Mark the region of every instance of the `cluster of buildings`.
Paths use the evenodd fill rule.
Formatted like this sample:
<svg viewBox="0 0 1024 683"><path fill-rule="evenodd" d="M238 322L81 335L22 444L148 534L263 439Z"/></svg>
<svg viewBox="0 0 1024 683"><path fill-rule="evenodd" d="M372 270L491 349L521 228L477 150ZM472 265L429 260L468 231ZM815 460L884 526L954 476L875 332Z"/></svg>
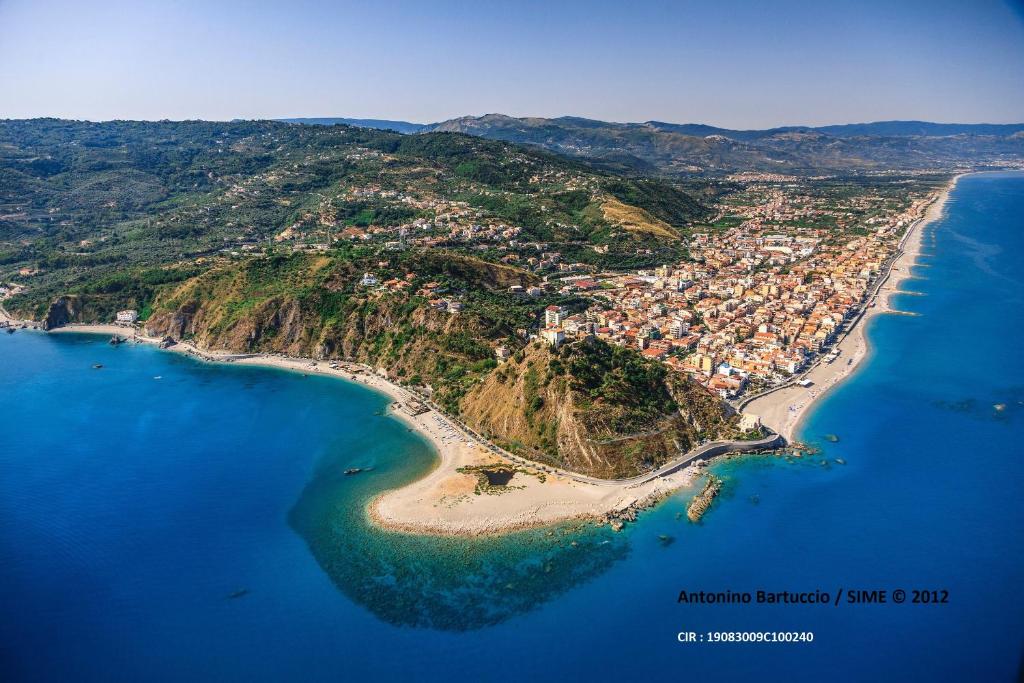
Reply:
<svg viewBox="0 0 1024 683"><path fill-rule="evenodd" d="M559 292L585 295L591 302L587 310L571 312L554 305L542 312L538 336L553 346L581 336L601 338L615 344L633 346L644 355L690 375L723 398L733 398L751 386L761 388L787 380L825 350L862 305L867 305L869 289L895 252L900 237L911 222L922 214L928 198L912 199L900 212L888 214L884 220L870 220L862 235L803 227L779 227L777 215L791 221L786 199L770 191L768 201L753 207L741 224L718 235L694 234L688 243L691 260L677 265L613 276L564 278L559 284ZM808 209L802 207L796 211L802 217Z"/></svg>
<svg viewBox="0 0 1024 683"><path fill-rule="evenodd" d="M451 293L448 288L438 282L429 282L424 284L416 291L417 295L426 298L431 308L440 311L450 313L457 313L464 310L465 305L459 296ZM389 293L393 294L409 290L416 279L416 274L412 272L407 273L401 278L392 278L382 282L373 272L365 272L359 282L359 286L365 288L374 290L379 293ZM379 264L383 267L387 267L387 262Z"/></svg>
<svg viewBox="0 0 1024 683"><path fill-rule="evenodd" d="M842 186L826 178L802 179L780 174L747 174L729 177L743 188L725 197L718 216L687 238L688 259L680 263L628 273L600 273L591 265L565 261L559 246L523 239L522 228L497 219L463 201L421 197L411 190L405 192L373 185L348 188L343 197L346 201L408 206L419 216L398 225L341 225L328 203L278 234L279 241L300 242L321 228L325 243L348 241L376 244L386 251L438 247L486 251L490 258L543 275L547 284L543 287L512 287L512 293L535 298L554 291L588 300L586 309L553 307L543 310L537 336L553 346L577 337L590 336L637 348L641 353L695 379L725 398L786 381L828 348L868 298L870 287L886 266L909 223L919 217L928 198L921 186ZM430 284L419 289L435 309L454 313L462 309L462 302ZM531 176L530 184L557 183L587 192L597 191L586 182L561 173ZM365 274L361 286L396 292L412 285L410 277L379 282L372 273Z"/></svg>

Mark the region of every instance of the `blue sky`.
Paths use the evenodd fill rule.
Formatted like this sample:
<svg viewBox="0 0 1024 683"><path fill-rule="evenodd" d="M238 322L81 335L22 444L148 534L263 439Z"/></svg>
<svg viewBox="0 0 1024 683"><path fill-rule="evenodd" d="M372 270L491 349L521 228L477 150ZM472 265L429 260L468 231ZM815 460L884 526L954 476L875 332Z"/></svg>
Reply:
<svg viewBox="0 0 1024 683"><path fill-rule="evenodd" d="M575 115L617 121L657 120L755 128L786 124L810 125L892 119L974 122L1024 122L1024 15L1020 4L996 0L852 2L737 1L501 2L332 2L308 0L262 2L0 0L0 117L54 116L95 119L272 118L303 116L377 117L425 122L492 112L540 116Z"/></svg>

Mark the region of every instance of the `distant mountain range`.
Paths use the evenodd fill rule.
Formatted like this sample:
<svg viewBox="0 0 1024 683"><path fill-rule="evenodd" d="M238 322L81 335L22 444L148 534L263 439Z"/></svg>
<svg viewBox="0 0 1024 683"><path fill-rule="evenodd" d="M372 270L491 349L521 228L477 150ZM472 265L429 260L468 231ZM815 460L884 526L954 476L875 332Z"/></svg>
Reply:
<svg viewBox="0 0 1024 683"><path fill-rule="evenodd" d="M951 124L916 121L893 121L813 127L793 126L759 130L735 130L700 124L676 124L654 121L639 123L612 123L576 117L542 118L520 118L490 113L479 117L462 117L438 123L420 124L400 121L336 118L290 119L286 121L323 125L343 124L398 131L406 134L437 131L458 132L485 138L538 146L563 154L588 158L591 162L620 171L674 175L701 173L728 173L742 170L805 173L892 169L913 170L946 169L964 166L999 165L1024 160L1024 124Z"/></svg>

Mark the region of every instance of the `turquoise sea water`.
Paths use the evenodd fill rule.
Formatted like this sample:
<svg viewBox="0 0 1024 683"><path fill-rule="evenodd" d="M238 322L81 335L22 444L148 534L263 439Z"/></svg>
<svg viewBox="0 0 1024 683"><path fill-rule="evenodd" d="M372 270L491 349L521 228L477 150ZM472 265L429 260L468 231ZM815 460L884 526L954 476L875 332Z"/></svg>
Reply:
<svg viewBox="0 0 1024 683"><path fill-rule="evenodd" d="M925 295L898 297L897 306L920 316L879 316L868 330L875 353L859 373L827 398L804 426L802 437L812 442L837 433L822 457L797 461L745 458L714 465L728 485L701 525L685 522L683 496L670 499L621 533L568 526L488 540L446 540L380 532L365 525L362 508L372 494L422 475L434 462L428 446L400 423L382 415L387 399L348 382L265 369L204 364L147 347L109 347L103 338L82 335L0 334L0 680L93 681L132 680L679 680L691 677L773 680L1014 680L1019 673L1024 632L1024 504L1020 501L1024 477L1024 373L1017 353L1024 328L1024 174L989 174L962 179L943 219L925 231L926 258L905 287ZM828 591L840 589L948 589L948 605L679 605L678 591ZM678 631L761 631L814 631L813 644L680 644ZM364 474L344 476L347 467L373 467Z"/></svg>

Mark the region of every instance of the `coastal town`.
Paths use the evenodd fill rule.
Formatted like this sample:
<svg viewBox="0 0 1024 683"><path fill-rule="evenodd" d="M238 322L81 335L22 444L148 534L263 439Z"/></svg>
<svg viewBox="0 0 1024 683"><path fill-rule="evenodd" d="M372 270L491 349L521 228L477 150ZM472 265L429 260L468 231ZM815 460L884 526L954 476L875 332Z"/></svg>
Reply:
<svg viewBox="0 0 1024 683"><path fill-rule="evenodd" d="M880 184L844 194L778 174L741 174L729 179L743 186L718 206L717 216L705 226L697 226L685 239L686 257L677 263L628 271L602 269L587 263L567 262L554 244L517 241L521 228L486 221L482 212L444 202L430 205L439 212L434 220L420 219L393 229L343 230L337 239L381 242L383 252L411 248L450 248L456 245L503 252L502 261L523 267L543 278L537 286L509 286L508 294L528 299L559 298L561 302L539 308L535 328L519 330L524 338L541 340L554 347L575 339L594 338L637 349L642 355L688 375L725 400L735 401L789 382L816 361L837 362L840 352L835 342L864 308L875 305L868 293L896 253L900 239L940 193L941 187L922 183L891 187ZM464 308L459 294L430 281L416 290L436 309L455 314ZM415 282L416 273L385 280L367 271L359 285L385 292L399 292ZM513 349L501 344L493 350L499 363L507 360Z"/></svg>
<svg viewBox="0 0 1024 683"><path fill-rule="evenodd" d="M357 226L341 221L331 202L279 232L273 239L276 250L321 251L350 242L380 255L382 271L389 265L388 254L410 250L471 250L537 275L537 285L508 287L507 295L553 303L538 305L535 326L518 330L524 340L539 339L556 347L568 341L590 337L637 349L642 355L688 375L725 400L734 401L790 382L817 359L835 363L840 352L834 343L858 312L873 304L868 291L896 252L899 240L939 192L937 183L880 177L858 185L818 178L811 181L781 174L740 173L726 179L735 186L715 207L716 215L679 238L686 251L678 261L644 269L622 270L567 259L575 245L524 240L524 228L498 220L468 203L372 185L349 187L342 192L346 202L386 202L392 215L416 216L398 224ZM452 291L441 282L421 280L415 272L388 278L375 271L362 274L358 287L382 294L412 293L427 298L431 307L454 315L463 310L465 292ZM598 191L587 178L560 171L530 178L539 187L554 184L582 192ZM255 249L259 244L246 238L222 251L227 258ZM4 297L21 291L34 273L25 273L2 289ZM514 350L502 343L493 349L497 362L505 362ZM250 190L241 185L227 196L243 195ZM600 244L587 247L598 254L608 250Z"/></svg>
<svg viewBox="0 0 1024 683"><path fill-rule="evenodd" d="M273 354L236 354L201 350L191 343L148 337L139 333L139 311L121 309L111 325L66 325L60 330L104 332L114 340L146 341L205 360L267 365L309 373L337 375L369 386L392 397L391 413L430 440L442 458L440 467L411 487L376 498L368 513L380 524L396 529L461 534L478 534L575 518L602 518L616 526L646 504L696 480L701 462L717 454L791 438L793 424L807 405L849 373L866 352L860 315L888 308L882 288L891 270L903 278L921 246L918 224L938 217L951 183L938 187L920 186L900 196L859 193L841 201L799 194L787 178L757 177L723 206L707 231L694 230L685 243L690 257L678 264L626 272L592 272L563 275L549 265L535 286L512 285L504 296L536 302L536 327L520 331L527 340L558 346L587 336L636 349L639 353L693 379L734 404L751 428L763 422L772 430L760 442L705 443L650 472L629 480L602 480L535 462L499 448L435 404L421 389L390 376L386 368ZM415 272L396 278L365 271L356 286L381 297L407 289L429 300L430 307L454 316L463 311L462 292L450 291L441 282L424 282ZM513 468L515 496L472 496L477 476L467 472L484 467ZM699 519L719 489L711 479L686 511L690 519ZM513 350L503 344L492 349L498 364L508 361ZM814 388L793 381L814 364ZM747 413L742 405L774 388L782 389L755 401ZM19 285L7 284L2 296L11 296ZM563 304L540 304L554 298Z"/></svg>
<svg viewBox="0 0 1024 683"><path fill-rule="evenodd" d="M689 241L690 261L621 275L564 277L554 283L562 294L583 294L591 304L584 310L573 312L561 306L550 306L544 311L540 337L555 347L567 340L588 335L637 348L643 355L689 375L725 399L733 399L745 392L762 390L787 381L824 353L830 363L840 352L830 347L867 300L869 289L894 254L900 238L914 220L920 219L934 196L926 193L913 194L897 212L869 211L863 227L840 223L845 213L818 209L805 197L791 197L781 190L761 188L764 203L732 207L742 222L720 234L694 233ZM825 216L839 223L839 233L818 227L808 220ZM871 208L871 197L857 197L860 208Z"/></svg>

